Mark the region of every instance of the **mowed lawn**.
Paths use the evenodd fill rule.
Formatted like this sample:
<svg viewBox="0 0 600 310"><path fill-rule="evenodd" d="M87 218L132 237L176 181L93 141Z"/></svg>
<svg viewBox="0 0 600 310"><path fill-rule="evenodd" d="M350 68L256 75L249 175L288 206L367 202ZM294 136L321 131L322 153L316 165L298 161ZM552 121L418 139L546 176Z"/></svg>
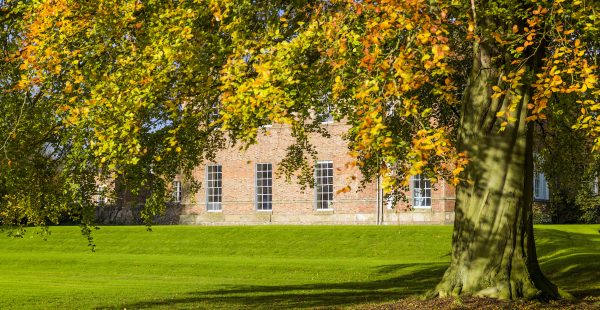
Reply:
<svg viewBox="0 0 600 310"><path fill-rule="evenodd" d="M155 226L150 233L143 227L114 227L103 227L93 233L97 252L91 253L77 227L53 227L51 236L45 241L30 230L23 240L0 236L0 308L23 309L157 308L174 309L197 308L319 308L360 307L389 302L423 293L434 286L441 277L450 260L452 226L264 226L230 227ZM535 228L542 268L552 280L566 290L578 296L600 296L600 225L546 225Z"/></svg>

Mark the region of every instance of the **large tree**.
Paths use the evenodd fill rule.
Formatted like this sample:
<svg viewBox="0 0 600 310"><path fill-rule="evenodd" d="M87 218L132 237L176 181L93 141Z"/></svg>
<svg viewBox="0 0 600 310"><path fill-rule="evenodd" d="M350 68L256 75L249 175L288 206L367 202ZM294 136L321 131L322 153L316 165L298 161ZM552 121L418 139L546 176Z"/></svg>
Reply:
<svg viewBox="0 0 600 310"><path fill-rule="evenodd" d="M223 145L222 131L233 141L247 145L255 142L261 125L275 122L289 124L297 141L281 164L287 174L309 170L314 149L309 143L311 134L327 134L319 119L327 111L349 125L348 139L350 151L366 180L382 175L386 191L407 189L410 176L422 173L435 180L442 177L457 186L456 217L451 265L433 295L465 294L507 298L557 298L562 294L541 273L535 253L531 210L534 136L533 122L545 123L546 113L575 113L573 126L595 146L600 146L597 91L598 18L597 2L514 0L456 2L415 0L397 1L269 1L265 0L99 1L56 0L52 1L2 1L4 54L2 100L10 103L0 131L4 156L0 161L0 219L4 223L21 224L45 218L52 201L31 200L28 193L7 186L17 178L5 167L23 167L23 154L38 154L40 164L52 163L47 173L55 173L59 189L53 197L63 208L50 211L77 210L76 214L85 214L97 183L119 180L133 189L152 188L146 217L161 210L170 179L179 171L187 172ZM38 152L18 147L18 141L37 142L26 145ZM22 169L22 175L33 178L32 169ZM46 131L29 130L35 124Z"/></svg>
<svg viewBox="0 0 600 310"><path fill-rule="evenodd" d="M491 1L480 0L458 4L440 1L335 1L314 5L310 19L288 38L280 34L294 21L283 10L279 24L273 26L272 36L250 41L241 39L224 69L223 81L224 125L237 137L253 143L257 124L246 119L290 123L299 137L305 137L307 112L323 110L323 101L314 99L324 97L338 118L352 126L348 134L351 151L366 178L383 175L385 189L407 189L409 177L422 172L435 179L441 176L457 185L456 216L453 238L452 263L432 295L466 294L508 299L521 298L558 298L563 294L542 274L537 259L533 234L532 204L534 121L548 127L546 113L576 113L572 126L588 139L579 142L599 147L597 117L595 112L598 108L597 72L598 4L593 2ZM237 7L224 5L219 13L227 27L240 28Z"/></svg>
<svg viewBox="0 0 600 310"><path fill-rule="evenodd" d="M47 224L58 221L57 214L74 217L81 222L86 233L93 221L94 196L107 195L115 202L122 203L127 193L149 193L145 198L146 207L142 215L148 221L163 210L171 182L176 174L188 175L203 159L211 157L223 144L222 136L210 120L218 95L219 68L228 56L228 40L215 28L213 14L206 3L175 3L167 1L142 2L138 1L13 1L0 1L3 25L3 53L1 91L3 115L1 131L3 156L0 160L0 190L8 191L0 197L0 222L5 225ZM47 190L25 186L26 182L56 185L59 196L54 201L32 200L30 195L42 195ZM48 182L49 178L30 166L36 153L40 159L36 164L43 166L56 182ZM99 192L100 188L113 189L108 193ZM22 178L14 171L22 171Z"/></svg>

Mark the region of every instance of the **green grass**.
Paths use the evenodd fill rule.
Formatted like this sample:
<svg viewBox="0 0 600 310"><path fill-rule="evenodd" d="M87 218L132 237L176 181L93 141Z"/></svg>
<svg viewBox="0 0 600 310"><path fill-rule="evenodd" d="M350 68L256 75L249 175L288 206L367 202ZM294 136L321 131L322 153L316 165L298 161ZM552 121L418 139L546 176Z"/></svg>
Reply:
<svg viewBox="0 0 600 310"><path fill-rule="evenodd" d="M451 226L277 226L221 227L157 226L149 233L142 227L103 227L94 233L97 252L91 253L77 227L53 227L51 236L45 241L31 232L22 240L0 236L0 308L82 309L97 308L273 308L350 307L388 302L425 292L437 283L449 262ZM577 295L600 295L600 225L540 226L536 231L538 251L543 268L550 278L564 289Z"/></svg>

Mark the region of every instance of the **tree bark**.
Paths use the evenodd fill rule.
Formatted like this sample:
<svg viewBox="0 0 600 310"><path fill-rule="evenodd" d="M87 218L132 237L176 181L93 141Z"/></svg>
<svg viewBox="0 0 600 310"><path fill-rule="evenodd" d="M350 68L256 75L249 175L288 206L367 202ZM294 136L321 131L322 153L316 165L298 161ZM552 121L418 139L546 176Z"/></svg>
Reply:
<svg viewBox="0 0 600 310"><path fill-rule="evenodd" d="M441 297L451 295L471 295L504 299L555 299L561 296L557 287L544 276L538 264L533 233L532 210L533 153L532 149L533 133L532 125L526 122L531 91L526 80L517 92L523 97L516 103L516 109L510 114L516 118L502 132L500 124L505 120L496 116L497 112L506 110L515 96L506 95L492 100L492 86L497 85L502 88L503 67L507 67L509 62L496 48L495 44L482 41L474 46L474 61L469 83L465 92L461 123L459 148L467 153L471 161L465 171L466 181L457 187L457 192L453 238L452 261L442 280L435 289L434 294ZM525 65L525 78L534 76L532 67Z"/></svg>

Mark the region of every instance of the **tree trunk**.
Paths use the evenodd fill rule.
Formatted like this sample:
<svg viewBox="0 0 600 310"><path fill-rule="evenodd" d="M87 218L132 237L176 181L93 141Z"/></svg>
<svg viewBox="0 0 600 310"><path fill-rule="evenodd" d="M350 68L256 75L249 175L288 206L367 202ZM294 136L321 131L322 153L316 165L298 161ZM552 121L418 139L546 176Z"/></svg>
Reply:
<svg viewBox="0 0 600 310"><path fill-rule="evenodd" d="M441 297L449 295L471 295L505 299L531 298L552 299L561 297L557 287L544 276L538 264L533 233L532 211L533 157L532 152L533 126L526 123L527 107L530 97L530 89L526 80L518 91L522 97L516 104L516 108L511 114L517 121L510 122L504 131L500 131L500 124L505 120L496 116L497 112L506 110L512 100L510 94L492 100L492 85L502 86L503 64L509 62L496 49L494 45L483 41L474 47L474 65L465 94L460 132L460 150L466 151L471 161L465 171L466 181L457 187L456 212L453 236L452 263L433 293ZM526 71L524 80L533 76L532 68L525 66Z"/></svg>

